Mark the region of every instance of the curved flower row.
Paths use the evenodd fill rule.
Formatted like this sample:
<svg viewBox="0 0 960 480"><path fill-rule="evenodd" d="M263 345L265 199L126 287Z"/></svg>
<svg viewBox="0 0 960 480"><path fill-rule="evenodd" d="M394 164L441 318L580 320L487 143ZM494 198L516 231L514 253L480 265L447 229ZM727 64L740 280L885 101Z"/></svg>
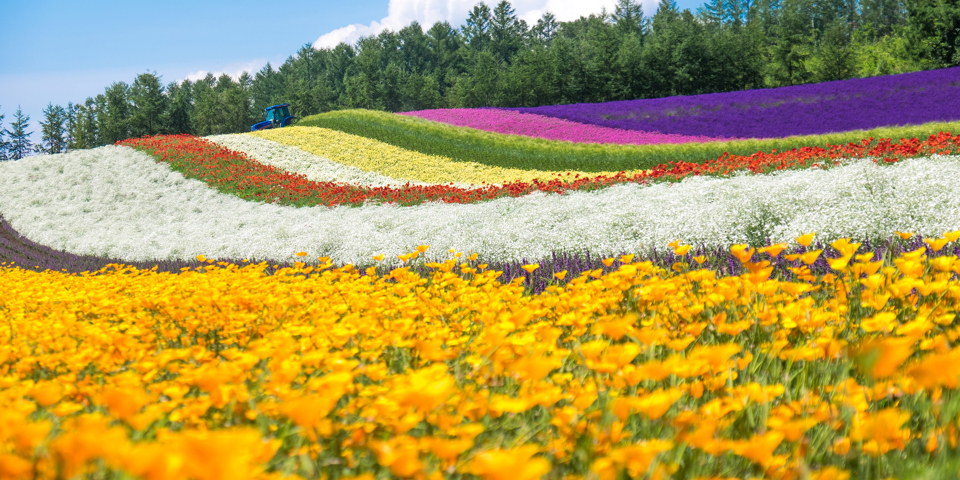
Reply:
<svg viewBox="0 0 960 480"><path fill-rule="evenodd" d="M632 175L622 172L612 175L583 176L569 172L564 175L554 174L549 181L513 182L476 188L465 188L453 185L422 185L408 184L398 188L387 186L373 187L335 182L313 182L299 171L287 171L249 159L245 154L220 147L215 143L187 135L151 137L127 140L117 143L146 151L189 176L201 179L224 192L237 194L242 198L297 206L318 205L360 204L370 201L410 205L433 201L464 204L505 197L519 197L533 192L560 193L571 191L589 191L624 183L646 183L657 180L678 180L691 175L727 175L742 170L754 173L766 173L794 168L834 166L846 158L881 158L884 164L921 155L948 155L959 151L960 136L954 137L947 131L922 142L916 139L902 139L896 143L884 138L874 144L873 139L865 139L859 144L806 148L779 153L757 153L748 157L728 155L704 163L674 162Z"/></svg>
<svg viewBox="0 0 960 480"><path fill-rule="evenodd" d="M400 114L457 126L473 128L486 131L553 140L588 143L635 145L673 144L693 142L723 141L728 139L721 137L693 136L611 128L540 115L490 108L476 109L441 109L407 112Z"/></svg>
<svg viewBox="0 0 960 480"><path fill-rule="evenodd" d="M514 183L529 182L554 177L558 172L544 170L511 168L485 165L474 162L457 160L437 155L429 155L394 146L380 141L325 128L298 126L254 132L249 134L298 148L345 165L381 174L393 178L433 184L443 184L502 185ZM599 175L612 175L618 172L600 172ZM575 174L588 175L583 172L571 172Z"/></svg>
<svg viewBox="0 0 960 480"><path fill-rule="evenodd" d="M700 135L739 138L782 138L797 135L811 135L869 129L895 125L920 125L931 122L946 122L960 120L960 66L942 69L783 87L730 92L587 104L557 105L509 109L520 112L558 118L575 122L613 128L690 135Z"/></svg>
<svg viewBox="0 0 960 480"><path fill-rule="evenodd" d="M455 258L429 265L435 272L426 280L402 267L382 276L361 275L355 268L297 264L266 277L264 264L243 267L214 265L172 276L118 265L92 277L0 267L0 308L10 321L0 322L0 472L4 478L116 478L130 475L153 480L181 479L380 478L574 479L751 477L833 479L902 477L915 468L947 470L960 452L957 405L960 401L956 317L960 301L960 260L955 256L928 257L925 247L886 261L856 254L860 245L841 238L829 247L834 256L829 274L770 279L770 259L782 255L778 246L757 251L738 244L729 249L746 272L729 278L689 264L675 272L621 257L622 266L606 274L591 272L537 295L523 295L522 285L498 282L499 273ZM929 242L931 250L958 239L960 231ZM690 248L674 242L675 253Z"/></svg>
<svg viewBox="0 0 960 480"><path fill-rule="evenodd" d="M428 185L424 183L393 178L373 171L368 171L309 153L299 148L252 135L227 134L205 137L205 139L232 151L240 152L259 163L275 167L279 170L302 175L310 181L319 182L347 183L370 187L401 187L405 185ZM470 187L464 184L460 187Z"/></svg>
<svg viewBox="0 0 960 480"><path fill-rule="evenodd" d="M817 231L827 240L849 235L861 239L886 238L892 230L911 231L927 236L959 228L960 164L955 157L938 156L906 160L882 166L868 160L851 161L828 169L794 169L766 175L739 174L730 177L688 176L678 183L620 184L592 191L564 190L562 195L539 192L466 205L432 202L407 207L369 204L361 208L335 207L302 208L244 200L216 179L226 178L215 162L244 179L254 167L231 157L184 165L189 179L148 155L126 147L113 146L0 164L0 211L13 227L30 240L71 253L107 256L124 260L188 259L201 253L216 258L270 258L281 260L299 249L329 256L337 263L362 263L381 252L394 258L420 244L478 253L494 261L546 258L553 252L643 253L680 237L705 246L785 241L804 232ZM265 198L280 199L267 180L302 180L270 170L243 181L251 197L259 187Z"/></svg>

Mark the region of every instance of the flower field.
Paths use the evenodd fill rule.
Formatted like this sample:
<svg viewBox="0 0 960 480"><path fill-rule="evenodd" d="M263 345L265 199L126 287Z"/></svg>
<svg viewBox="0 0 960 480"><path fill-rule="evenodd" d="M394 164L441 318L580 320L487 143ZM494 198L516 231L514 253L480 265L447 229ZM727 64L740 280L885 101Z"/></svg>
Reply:
<svg viewBox="0 0 960 480"><path fill-rule="evenodd" d="M467 161L458 161L440 156L422 154L371 139L324 128L297 127L259 131L250 135L271 140L331 159L339 163L364 170L377 172L398 179L437 184L498 184L547 178L553 176L555 172L543 170L493 166ZM599 171L593 175L614 174L618 171ZM573 169L572 173L586 174Z"/></svg>
<svg viewBox="0 0 960 480"><path fill-rule="evenodd" d="M730 248L748 273L723 277L692 262L670 271L624 257L614 272L582 276L537 295L523 295L522 285L497 283L498 273L465 258L432 263L433 275L427 280L402 268L372 279L351 267L297 265L263 277L264 264L239 267L213 264L177 275L123 268L90 277L0 268L9 292L0 338L17 338L4 346L0 470L6 477L64 478L120 472L147 478L429 478L464 474L486 479L666 477L880 478L955 463L959 409L955 309L960 296L960 262L955 255L928 257L960 236L958 230L888 262L856 254L860 245L841 238L829 247L834 255L829 275L770 278L769 262L784 248ZM674 242L676 254L690 247Z"/></svg>
<svg viewBox="0 0 960 480"><path fill-rule="evenodd" d="M516 111L605 127L667 134L754 138L772 138L865 130L888 126L911 125L958 120L960 105L960 67L945 69L768 89L590 104L562 105L512 109Z"/></svg>
<svg viewBox="0 0 960 480"><path fill-rule="evenodd" d="M316 182L330 182L352 184L369 187L399 187L407 184L420 185L425 183L402 179L393 178L373 171L365 170L310 153L301 149L250 135L239 135L229 134L206 137L206 139L228 149L243 153L262 164L271 166L284 171L301 174L308 180Z"/></svg>
<svg viewBox="0 0 960 480"><path fill-rule="evenodd" d="M637 145L719 141L723 138L703 137L676 135L612 128L574 122L562 119L533 114L515 112L510 110L487 108L489 109L442 109L407 112L402 114L448 124L493 132L554 140L589 143L632 144Z"/></svg>
<svg viewBox="0 0 960 480"><path fill-rule="evenodd" d="M148 479L510 480L954 478L960 471L960 201L960 140L955 115L917 117L885 91L913 99L921 84L946 96L954 70L792 91L739 92L746 117L794 108L801 129L806 109L886 103L904 112L837 132L787 138L780 124L770 124L767 139L713 140L753 136L726 126L710 134L634 128L654 117L636 117L618 128L587 118L597 112L633 112L624 106L557 106L543 114L491 109L413 112L412 116L348 110L309 117L291 128L204 138L181 135L135 138L104 147L0 163L0 465L2 479ZM662 100L685 106L676 122L694 126L690 111L722 123L728 103L689 97Z"/></svg>
<svg viewBox="0 0 960 480"><path fill-rule="evenodd" d="M99 255L126 261L193 258L198 255L235 260L250 258L285 260L300 250L331 258L334 262L360 264L381 253L392 259L427 243L441 253L451 248L482 255L489 263L544 258L555 252L646 253L679 238L706 246L787 241L805 232L816 231L828 242L847 235L870 240L888 238L893 231L912 231L929 237L957 228L960 164L955 157L935 155L885 163L866 159L846 161L828 168L793 168L768 174L688 175L679 182L624 182L589 190L531 191L519 196L506 195L480 202L419 201L409 206L376 202L350 203L351 197L372 192L406 194L417 189L389 190L312 183L295 174L225 154L178 155L185 152L216 152L214 144L189 140L188 148L161 138L152 141L167 149L168 163L119 145L5 164L0 179L0 211L15 229L34 242L79 255ZM333 207L309 206L310 192L347 203ZM715 164L722 171L730 166L724 160Z"/></svg>
<svg viewBox="0 0 960 480"><path fill-rule="evenodd" d="M457 161L502 168L558 172L577 171L592 173L655 169L671 162L699 163L727 155L746 157L760 153L770 154L810 148L826 148L830 145L846 145L868 139L924 139L942 132L960 132L960 116L948 121L801 136L778 138L728 140L724 141L646 144L642 145L579 143L505 134L446 124L412 116L362 110L343 110L311 116L298 121L297 125L325 128L363 137L406 150ZM486 109L472 110L483 119Z"/></svg>

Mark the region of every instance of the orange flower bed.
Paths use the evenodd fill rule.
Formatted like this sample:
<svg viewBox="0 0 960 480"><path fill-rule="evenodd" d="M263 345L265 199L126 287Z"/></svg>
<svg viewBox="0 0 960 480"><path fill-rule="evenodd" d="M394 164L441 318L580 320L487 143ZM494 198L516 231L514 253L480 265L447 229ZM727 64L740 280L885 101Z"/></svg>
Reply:
<svg viewBox="0 0 960 480"><path fill-rule="evenodd" d="M140 477L149 479L338 478L474 478L491 479L668 477L879 478L902 474L907 467L944 465L957 455L960 370L956 314L960 299L960 259L949 254L929 258L925 247L885 262L855 253L859 245L844 239L831 244L831 273L772 279L769 258L782 254L776 246L758 252L739 244L730 250L746 268L740 276L721 276L710 270L680 263L671 271L625 256L613 272L590 272L537 294L525 294L521 279L503 285L487 266L454 258L425 265L435 272L426 279L402 267L380 276L346 267L296 265L265 276L266 265L212 264L175 275L119 266L95 276L1 268L0 325L0 478ZM954 231L928 245L938 249L960 237Z"/></svg>

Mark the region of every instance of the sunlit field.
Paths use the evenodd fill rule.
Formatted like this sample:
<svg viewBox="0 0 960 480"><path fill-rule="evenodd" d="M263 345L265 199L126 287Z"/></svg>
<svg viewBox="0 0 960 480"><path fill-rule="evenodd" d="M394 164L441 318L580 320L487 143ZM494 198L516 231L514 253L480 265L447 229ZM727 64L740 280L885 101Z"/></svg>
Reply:
<svg viewBox="0 0 960 480"><path fill-rule="evenodd" d="M813 479L955 478L960 468L960 323L960 137L949 130L960 118L897 116L844 130L788 132L784 122L762 137L735 131L641 131L644 116L607 120L605 111L652 113L658 104L554 106L536 111L478 109L394 114L353 110L311 116L296 126L249 134L211 136L165 135L0 163L0 478L429 480ZM854 90L887 83L835 84L842 96L822 96L823 106L873 101ZM759 105L783 91L738 94ZM687 117L677 128L709 124Z"/></svg>

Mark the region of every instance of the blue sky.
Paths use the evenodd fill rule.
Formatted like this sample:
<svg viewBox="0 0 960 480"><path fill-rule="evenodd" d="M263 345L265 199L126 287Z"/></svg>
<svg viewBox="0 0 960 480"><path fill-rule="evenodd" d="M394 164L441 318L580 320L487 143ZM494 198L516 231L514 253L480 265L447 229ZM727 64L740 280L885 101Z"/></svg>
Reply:
<svg viewBox="0 0 960 480"><path fill-rule="evenodd" d="M55 104L80 103L117 81L131 83L137 74L150 70L161 75L164 83L203 76L207 72L237 75L244 70L256 72L268 61L277 66L305 44L324 46L341 41L354 42L358 36L379 32L382 28L398 29L415 19L425 26L442 19L459 26L476 0L368 0L202 1L169 0L164 2L37 0L26 1L0 0L0 114L5 115L2 127L6 129L18 104L30 118L30 130L38 131L43 108L50 102ZM617 0L513 0L518 16L533 24L543 11L553 11L562 21L600 10L605 5L610 11ZM695 10L703 1L677 0L678 7ZM643 0L645 12L652 15L657 0ZM484 0L493 6L497 0Z"/></svg>

